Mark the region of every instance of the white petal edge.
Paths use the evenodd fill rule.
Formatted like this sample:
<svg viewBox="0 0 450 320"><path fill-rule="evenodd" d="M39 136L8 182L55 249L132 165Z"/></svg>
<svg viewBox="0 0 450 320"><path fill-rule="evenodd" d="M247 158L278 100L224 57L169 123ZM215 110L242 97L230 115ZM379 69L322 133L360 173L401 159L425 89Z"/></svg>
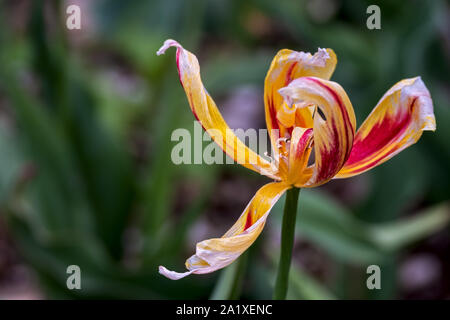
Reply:
<svg viewBox="0 0 450 320"><path fill-rule="evenodd" d="M169 270L163 266L159 266L159 273L167 278L171 279L172 280L178 280L183 278L193 273L196 270L193 270L182 273L177 272Z"/></svg>

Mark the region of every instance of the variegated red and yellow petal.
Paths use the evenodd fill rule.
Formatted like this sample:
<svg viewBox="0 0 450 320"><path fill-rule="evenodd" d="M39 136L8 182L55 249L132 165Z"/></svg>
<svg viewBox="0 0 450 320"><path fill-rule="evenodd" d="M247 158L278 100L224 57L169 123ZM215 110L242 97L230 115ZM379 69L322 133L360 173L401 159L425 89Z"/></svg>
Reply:
<svg viewBox="0 0 450 320"><path fill-rule="evenodd" d="M279 90L288 103L296 103L307 102L315 105L324 113L325 120L317 113L314 118L313 133L315 156L315 164L311 167L304 169L304 179L308 179L303 183L296 184L297 187L312 187L320 185L330 180L340 171L350 154L354 139L356 122L353 107L347 95L342 87L337 83L313 77L302 77L293 81L286 87Z"/></svg>
<svg viewBox="0 0 450 320"><path fill-rule="evenodd" d="M292 137L290 141L290 147L288 163L289 168L288 173L288 183L294 185L303 184L307 181L303 180L305 176L304 171L308 163L308 162L312 148L313 129L309 128L295 127L292 133Z"/></svg>
<svg viewBox="0 0 450 320"><path fill-rule="evenodd" d="M197 58L193 54L186 50L177 42L173 40L166 40L164 44L157 53L159 55L164 53L168 48L173 46L177 48L176 58L180 81L184 89L192 111L194 115L215 142L234 160L243 166L274 179L279 180L276 170L272 164L247 147L234 133L228 126L219 111L216 105L204 87L200 75L200 67Z"/></svg>
<svg viewBox="0 0 450 320"><path fill-rule="evenodd" d="M381 99L371 113L358 130L356 135L351 153L346 163L335 178L347 178L362 173L384 162L411 145L418 141L424 130L430 130L434 131L436 127L432 101L429 92L420 77L403 80L394 85Z"/></svg>
<svg viewBox="0 0 450 320"><path fill-rule="evenodd" d="M244 211L233 226L220 238L215 238L202 241L196 245L196 254L190 257L186 262L186 266L189 271L182 273L170 271L160 265L159 272L170 279L177 280L192 273L197 274L209 273L225 267L237 259L257 238L261 232L264 226L270 210L286 190L291 187L284 183L273 182L266 185L259 189Z"/></svg>
<svg viewBox="0 0 450 320"><path fill-rule="evenodd" d="M284 102L278 90L286 86L292 81L300 77L311 76L318 77L324 79L329 79L334 71L337 61L336 54L330 49L319 49L313 56L309 53L300 52L284 49L279 51L272 61L270 68L265 79L265 98L265 110L267 127L271 136L271 141L275 152L278 153L277 138L292 134L287 130L287 126L283 124L285 118L282 109L280 112ZM297 126L312 127L313 123L311 110L302 107L301 111L296 113L297 122ZM287 116L291 122L293 120ZM278 130L278 135L274 130Z"/></svg>

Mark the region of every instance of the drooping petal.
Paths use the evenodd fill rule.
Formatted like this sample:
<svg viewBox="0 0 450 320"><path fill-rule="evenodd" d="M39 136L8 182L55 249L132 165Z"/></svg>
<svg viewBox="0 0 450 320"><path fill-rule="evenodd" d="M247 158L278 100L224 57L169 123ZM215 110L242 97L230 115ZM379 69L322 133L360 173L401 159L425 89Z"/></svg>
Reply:
<svg viewBox="0 0 450 320"><path fill-rule="evenodd" d="M308 164L308 159L309 159L312 148L313 129L309 128L295 127L292 133L292 137L290 141L290 147L288 165L289 166L288 173L288 182L293 185L304 184L306 181L303 180L305 175L304 172L305 169Z"/></svg>
<svg viewBox="0 0 450 320"><path fill-rule="evenodd" d="M330 180L340 171L350 154L355 133L356 122L353 108L349 99L343 88L337 83L313 77L302 77L293 81L286 87L279 90L288 104L305 102L316 105L322 112L325 118L324 120L319 114L314 115L313 135L315 162L314 166L305 168L303 180L307 182L303 184L295 184L299 187L312 187L320 185Z"/></svg>
<svg viewBox="0 0 450 320"><path fill-rule="evenodd" d="M239 218L233 226L220 238L215 238L202 241L196 245L196 254L190 257L186 262L186 267L189 271L182 273L172 272L161 266L159 272L163 275L173 280L177 280L192 273L197 274L209 273L222 268L230 264L240 256L257 238L261 232L265 224L268 215L272 207L286 190L290 188L287 184L275 182L266 185L259 189Z"/></svg>
<svg viewBox="0 0 450 320"><path fill-rule="evenodd" d="M238 163L250 169L274 179L279 180L276 174L276 170L270 162L261 157L242 142L228 126L219 111L216 105L204 87L200 75L200 67L197 58L191 53L183 48L178 42L168 39L157 53L159 55L164 53L168 48L173 46L177 48L176 58L180 81L185 91L191 109L194 115L215 142L222 148L225 153Z"/></svg>
<svg viewBox="0 0 450 320"><path fill-rule="evenodd" d="M424 130L430 130L434 131L436 127L432 101L429 92L420 77L403 80L394 85L381 99L371 113L358 130L355 138L351 154L345 165L335 178L344 178L356 175L366 171L384 162L419 140Z"/></svg>
<svg viewBox="0 0 450 320"><path fill-rule="evenodd" d="M279 152L281 153L285 152L285 145L281 144L281 150L279 150L277 141L279 137L285 137L291 134L293 120L297 126L308 128L313 126L312 114L313 110L309 108L291 108L294 106L286 105L278 91L280 89L287 86L292 81L298 78L309 76L316 77L328 80L331 76L335 68L337 61L335 53L330 49L319 49L313 56L309 53L292 51L293 50L284 49L279 51L272 61L270 68L265 79L265 86L264 91L266 122L271 138L272 145L275 153ZM278 135L274 130L278 130ZM296 117L292 117L293 113Z"/></svg>

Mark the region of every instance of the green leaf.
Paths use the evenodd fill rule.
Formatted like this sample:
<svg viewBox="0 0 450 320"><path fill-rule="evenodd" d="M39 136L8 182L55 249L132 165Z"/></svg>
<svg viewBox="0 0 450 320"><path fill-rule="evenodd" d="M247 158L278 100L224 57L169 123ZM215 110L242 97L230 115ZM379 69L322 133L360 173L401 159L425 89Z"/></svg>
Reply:
<svg viewBox="0 0 450 320"><path fill-rule="evenodd" d="M299 216L296 225L296 235L303 237L315 243L324 249L331 255L338 259L342 259L350 262L359 264L372 263L383 259L383 254L365 235L366 225L357 219L347 210L322 192L314 190L304 189L299 199L298 212ZM281 199L273 210L277 211L281 210L280 205ZM277 220L279 223L279 215L277 214Z"/></svg>
<svg viewBox="0 0 450 320"><path fill-rule="evenodd" d="M289 277L289 281L288 288L287 299L291 299L322 300L332 300L336 299L333 293L325 286L318 281L312 276L307 273L302 267L297 265L293 261L290 268ZM277 250L273 250L269 255L271 262L275 265L279 264L277 260L279 256L279 252ZM274 268L270 275L269 278L275 278L275 272L276 268Z"/></svg>
<svg viewBox="0 0 450 320"><path fill-rule="evenodd" d="M318 300L333 300L337 298L324 286L306 272L300 267L293 264L291 267L290 272L289 279L290 279L288 295L287 299L295 299Z"/></svg>
<svg viewBox="0 0 450 320"><path fill-rule="evenodd" d="M245 271L247 263L248 256L248 252L244 252L238 259L229 266L222 270L219 279L216 284L210 298L212 300L230 300L239 299L240 292L242 287L242 282L246 272Z"/></svg>
<svg viewBox="0 0 450 320"><path fill-rule="evenodd" d="M394 222L379 224L368 224L357 219L352 213L341 206L321 191L303 190L299 203L298 212L299 216L296 227L297 236L303 237L320 246L337 259L347 261L351 263L362 264L381 262L389 256L390 252L401 249L434 233L448 225L450 218L449 207L447 203L426 210L410 218L399 219ZM273 210L280 211L281 207L278 203ZM277 214L277 222L280 223L279 214Z"/></svg>
<svg viewBox="0 0 450 320"><path fill-rule="evenodd" d="M399 250L434 233L447 226L450 220L450 207L449 203L445 203L426 209L418 213L411 217L404 218L398 221L370 226L368 229L368 234L372 241L384 250L390 251Z"/></svg>

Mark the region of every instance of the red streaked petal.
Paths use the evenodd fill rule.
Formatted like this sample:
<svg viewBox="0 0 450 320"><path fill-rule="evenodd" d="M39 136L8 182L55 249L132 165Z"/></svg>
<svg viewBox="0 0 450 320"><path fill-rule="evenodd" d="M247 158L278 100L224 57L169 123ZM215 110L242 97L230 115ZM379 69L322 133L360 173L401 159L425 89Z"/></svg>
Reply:
<svg viewBox="0 0 450 320"><path fill-rule="evenodd" d="M295 185L302 184L306 182L305 178L304 171L308 163L308 161L312 148L311 141L313 137L313 128L307 128L295 127L292 133L292 137L290 143L290 147L288 164L289 168L288 175L288 183Z"/></svg>
<svg viewBox="0 0 450 320"><path fill-rule="evenodd" d="M161 266L159 272L165 276L173 280L177 280L192 273L197 274L209 273L225 267L232 263L249 247L253 244L263 229L270 210L286 190L290 188L287 184L274 182L267 184L259 189L246 208L236 222L221 238L214 238L202 241L196 245L196 254L190 257L186 262L186 267L189 271L182 273L171 271Z"/></svg>
<svg viewBox="0 0 450 320"><path fill-rule="evenodd" d="M326 119L322 119L318 114L314 118L313 133L314 137L315 163L311 170L304 170L309 173L310 177L305 183L296 185L298 187L313 187L325 183L334 177L342 167L350 154L354 138L356 122L353 108L349 99L343 88L337 83L313 77L302 77L293 81L286 87L279 90L284 97L287 103L298 103L305 102L316 105L323 113Z"/></svg>
<svg viewBox="0 0 450 320"><path fill-rule="evenodd" d="M386 161L406 148L418 141L424 130L430 130L434 131L436 127L432 101L429 92L420 77L400 81L389 90L380 100L374 109L358 130L356 135L351 153L345 165L335 178L344 178L353 176L366 171Z"/></svg>

